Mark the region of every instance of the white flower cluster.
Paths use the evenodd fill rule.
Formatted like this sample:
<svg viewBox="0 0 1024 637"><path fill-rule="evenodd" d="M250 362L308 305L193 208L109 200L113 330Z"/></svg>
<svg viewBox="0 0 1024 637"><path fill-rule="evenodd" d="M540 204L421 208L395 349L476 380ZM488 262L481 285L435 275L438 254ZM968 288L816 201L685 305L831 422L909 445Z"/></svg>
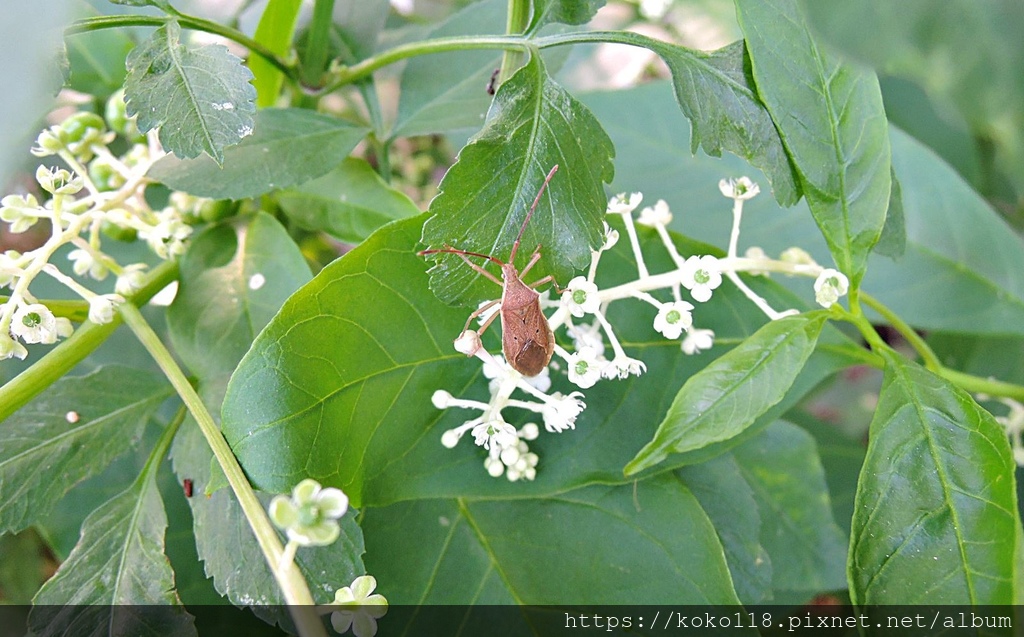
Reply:
<svg viewBox="0 0 1024 637"><path fill-rule="evenodd" d="M76 113L60 124L42 131L32 152L39 157L57 156L68 168L38 167L36 181L49 198L42 203L32 194L12 194L0 199L0 220L6 222L10 233L24 233L40 221L48 221L50 236L41 247L22 253L11 250L0 254L0 288L8 287L11 292L0 306L0 360L15 357L23 359L28 355L24 344L51 344L72 334L73 327L69 319L57 316L29 292L31 283L40 272L53 277L88 303L88 319L96 324L112 322L117 305L140 289L146 280L145 263L120 264L101 249L103 232L121 238L142 237L161 258L168 259L181 255L193 228L185 222L195 215L202 202L175 192L170 206L158 212L151 209L144 196L148 168L164 154L153 136L147 143L136 143L121 157L113 155L107 146L115 137L101 117L91 113ZM67 274L49 260L64 245L73 246L68 255L74 276L102 282L113 272L116 278L113 294L99 294ZM129 122L120 121L120 132L134 139L146 141ZM108 105L108 112L123 112L123 102ZM122 100L121 94L111 99Z"/></svg>
<svg viewBox="0 0 1024 637"><path fill-rule="evenodd" d="M606 315L610 303L627 298L638 299L653 306L653 328L667 339L681 339L680 348L685 354L695 355L714 346L714 331L694 326L694 305L708 302L727 277L772 320L793 314L798 310L776 311L739 278L738 272L757 274L776 272L817 277L814 287L817 302L827 308L848 291L848 280L839 271L821 268L803 250L791 249L778 260L769 259L760 248L749 248L742 258L736 253L743 202L759 193L758 185L745 178L721 181L722 194L734 201L733 232L727 256L695 255L683 258L666 230L673 216L664 200L641 210L635 223L655 229L676 267L667 273L649 274L632 216L643 200L640 193L617 195L609 201L607 213L621 216L637 267L636 280L602 290L594 281L602 254L618 242L620 234L605 223L605 242L593 253L588 275L572 278L556 302L541 296L541 309L552 310L546 320L553 331L563 328L573 343L572 353L555 344L553 368L564 369L569 381L581 389L588 389L603 379L623 379L645 373L645 363L627 355ZM502 411L510 406L541 414L547 432L558 432L575 428L575 421L585 407L582 392L547 393L551 383L547 367L535 378L528 378L485 350L476 331L467 329L455 342L456 351L482 359L489 383L490 400L486 402L456 398L443 389L434 393L433 402L438 409L457 408L479 410L481 414L444 433L441 443L452 449L466 432L471 432L476 443L489 451L484 466L490 475L514 480L535 478L538 458L526 444L536 438L540 428L531 422L518 429L506 421ZM669 289L672 299L665 302L651 295L651 291ZM477 317L484 324L498 307ZM527 400L512 398L516 389L528 396Z"/></svg>

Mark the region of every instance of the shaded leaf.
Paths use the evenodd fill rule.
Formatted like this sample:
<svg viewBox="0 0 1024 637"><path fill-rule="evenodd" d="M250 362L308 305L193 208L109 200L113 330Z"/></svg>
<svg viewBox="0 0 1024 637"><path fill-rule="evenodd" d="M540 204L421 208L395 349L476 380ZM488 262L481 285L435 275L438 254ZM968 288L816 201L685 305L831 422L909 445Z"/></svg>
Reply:
<svg viewBox="0 0 1024 637"><path fill-rule="evenodd" d="M857 493L848 565L851 598L858 605L895 603L910 604L1012 604L1016 536L1018 524L1012 455L1003 428L964 391L894 353L884 352L886 372Z"/></svg>
<svg viewBox="0 0 1024 637"><path fill-rule="evenodd" d="M625 467L626 476L632 475L659 463L671 453L680 453L699 449L734 437L752 424L762 414L782 399L803 367L814 348L827 314L816 312L779 319L767 324L731 351L710 364L699 373L689 378L681 389L654 437Z"/></svg>
<svg viewBox="0 0 1024 637"><path fill-rule="evenodd" d="M501 53L490 50L465 50L412 57L407 63L401 77L398 111L391 133L391 138L463 130L475 131L479 129L492 99L486 90L490 76L501 65ZM495 25L505 24L508 3L503 0L484 0L465 7L429 32L430 38L470 35L482 35L494 33Z"/></svg>
<svg viewBox="0 0 1024 637"><path fill-rule="evenodd" d="M138 115L137 122L140 131L145 132L159 127L159 141L169 151L182 158L191 158L205 152L220 164L224 158L224 148L237 143L253 132L253 121L255 90L251 84L252 74L226 47L219 45L190 46L180 41L181 31L177 22L171 19L131 52L127 59L128 75L125 85L126 111L129 116Z"/></svg>
<svg viewBox="0 0 1024 637"><path fill-rule="evenodd" d="M148 419L156 409L173 392L162 378L139 370L116 366L104 366L87 375L63 378L26 406L4 421L0 431L0 527L3 532L22 529L48 513L63 495L79 482L101 471L115 458L132 448L142 436Z"/></svg>
<svg viewBox="0 0 1024 637"><path fill-rule="evenodd" d="M775 124L755 91L753 79L745 65L746 53L743 41L737 42L710 53L699 52L651 39L648 47L663 58L671 71L678 105L690 121L692 128L690 151L695 154L700 147L709 155L719 157L724 149L745 159L764 172L771 184L775 198L784 206L792 205L800 198L801 190Z"/></svg>
<svg viewBox="0 0 1024 637"><path fill-rule="evenodd" d="M590 21L601 7L605 6L605 0L533 0L533 13L528 31L533 31L547 24L555 22L572 25L581 25Z"/></svg>
<svg viewBox="0 0 1024 637"><path fill-rule="evenodd" d="M325 174L340 163L364 137L367 130L305 109L262 109L256 116L254 133L237 144L226 149L220 166L210 157L202 156L184 160L169 154L157 161L147 175L175 190L181 190L194 195L219 199L242 199L297 185Z"/></svg>
<svg viewBox="0 0 1024 637"><path fill-rule="evenodd" d="M677 472L683 482L698 500L711 521L722 544L735 589L741 602L746 605L759 603L772 599L772 560L760 541L762 523L753 492L741 473L741 469L733 455L727 453L707 462L681 468Z"/></svg>
<svg viewBox="0 0 1024 637"><path fill-rule="evenodd" d="M903 207L901 187L893 168L891 178L892 184L889 204L884 225L879 240L872 249L878 253L896 260L905 253L907 240L906 233L906 225Z"/></svg>
<svg viewBox="0 0 1024 637"><path fill-rule="evenodd" d="M305 229L325 232L341 240L355 244L364 240L374 231L389 221L417 215L420 211L405 194L387 185L365 160L349 157L329 173L300 187L279 193L276 198L278 204L292 222Z"/></svg>
<svg viewBox="0 0 1024 637"><path fill-rule="evenodd" d="M599 246L607 201L602 184L611 180L613 150L610 140L587 109L548 77L541 59L534 54L528 63L498 89L484 128L460 153L458 162L448 170L430 207L431 217L423 228L423 243L438 248L446 244L506 260L528 212L550 170L556 165L561 167L544 194L522 239L524 248L518 257L524 265L533 246L544 245L544 257L534 271L538 277L550 272L563 281L590 262L591 247ZM492 295L491 283L465 265L455 254L440 255L438 265L431 270L431 289L445 303L468 303Z"/></svg>
<svg viewBox="0 0 1024 637"><path fill-rule="evenodd" d="M627 604L642 600L647 603L737 604L723 553L713 526L695 498L677 478L668 474L644 480L634 485L588 487L545 498L481 500L423 500L366 510L364 525L368 541L367 566L379 580L389 582L388 597L391 604ZM405 628L416 634L415 625Z"/></svg>
<svg viewBox="0 0 1024 637"><path fill-rule="evenodd" d="M845 571L847 539L834 520L823 468L813 438L800 428L785 421L776 421L756 437L735 448L733 454L742 474L752 490L760 512L761 524L760 539L772 560L772 585L775 590L816 592L844 589L846 584Z"/></svg>
<svg viewBox="0 0 1024 637"><path fill-rule="evenodd" d="M877 79L872 71L850 64L816 44L796 0L737 0L737 14L744 33L759 94L773 118L800 179L809 207L831 250L835 263L856 288L865 272L867 256L882 232L891 186L890 155L887 121Z"/></svg>
<svg viewBox="0 0 1024 637"><path fill-rule="evenodd" d="M107 96L118 90L123 84L126 76L125 59L136 44L133 38L124 31L116 29L109 29L100 31L78 34L66 39L66 60L68 64L66 84L68 88L84 93L101 97Z"/></svg>
<svg viewBox="0 0 1024 637"><path fill-rule="evenodd" d="M452 451L441 446L442 433L471 417L461 410L436 411L430 400L438 388L469 399L487 399L487 379L481 375L479 362L454 351L451 343L461 330L469 310L444 306L429 290L424 260L415 254L424 216L392 223L327 268L292 297L258 339L233 375L224 404L222 428L251 480L263 490L283 492L307 476L345 490L356 506L375 506L413 498L555 494L597 482L626 484L621 467L650 439L681 385L712 359L755 332L766 319L737 288L723 286L697 316L699 324L716 330L718 346L698 356L685 356L677 341L667 340L653 330L654 311L635 299L613 303L607 314L627 352L644 360L648 371L643 377L605 383L584 393L587 408L578 419L576 432L542 436L530 445L541 457L536 480L528 484L489 479L482 467L486 453L468 442ZM622 241L603 256L596 283L608 288L636 277L629 242ZM829 354L812 356L803 375L778 407L784 408L850 359ZM641 228L640 237L650 272L664 272L673 266L655 231ZM777 307L789 307L795 300L774 285L751 280L752 287ZM677 237L682 254L714 252L710 247ZM517 427L537 416L530 411L511 409L505 415ZM575 389L562 373L552 373L553 391L567 393ZM492 352L497 350L498 333L484 335ZM708 459L679 456L672 461L699 462Z"/></svg>
<svg viewBox="0 0 1024 637"><path fill-rule="evenodd" d="M196 635L192 616L186 612L175 590L174 575L164 553L164 536L167 520L155 478L155 464L164 455L169 440L164 440L133 485L104 504L85 520L80 541L56 573L40 590L34 599L30 622L34 634L40 636L75 634L126 634L159 637Z"/></svg>

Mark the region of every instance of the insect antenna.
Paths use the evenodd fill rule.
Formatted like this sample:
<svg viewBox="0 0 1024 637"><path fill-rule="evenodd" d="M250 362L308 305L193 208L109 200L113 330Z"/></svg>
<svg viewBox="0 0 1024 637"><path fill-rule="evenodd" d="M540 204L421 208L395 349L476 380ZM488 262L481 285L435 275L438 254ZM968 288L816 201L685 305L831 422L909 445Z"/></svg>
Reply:
<svg viewBox="0 0 1024 637"><path fill-rule="evenodd" d="M418 256L423 256L441 253L448 253L468 256L472 256L489 260L501 266L505 265L503 262L496 258L491 256L454 248L446 246L441 249L436 249L424 250L417 253Z"/></svg>
<svg viewBox="0 0 1024 637"><path fill-rule="evenodd" d="M556 163L552 168L547 175L521 227L510 253L509 263L514 263L516 253L520 244L521 238L539 202L539 201L547 186L557 171L559 167Z"/></svg>

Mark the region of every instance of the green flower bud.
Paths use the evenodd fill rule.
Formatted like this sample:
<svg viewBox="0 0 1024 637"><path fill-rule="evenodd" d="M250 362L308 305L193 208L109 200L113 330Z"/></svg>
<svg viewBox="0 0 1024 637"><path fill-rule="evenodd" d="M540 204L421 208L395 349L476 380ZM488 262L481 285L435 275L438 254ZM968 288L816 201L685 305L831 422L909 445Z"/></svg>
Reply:
<svg viewBox="0 0 1024 637"><path fill-rule="evenodd" d="M60 125L60 129L65 133L65 140L69 143L79 142L86 138L91 128L101 134L106 130L106 126L102 118L98 115L88 112L78 112L65 119Z"/></svg>
<svg viewBox="0 0 1024 637"><path fill-rule="evenodd" d="M144 136L139 130L136 124L135 119L127 117L124 90L120 89L109 97L105 107L105 118L111 130L133 142L143 141Z"/></svg>
<svg viewBox="0 0 1024 637"><path fill-rule="evenodd" d="M101 157L93 160L89 165L88 169L90 178L100 191L109 191L116 190L125 184L125 178L105 159Z"/></svg>

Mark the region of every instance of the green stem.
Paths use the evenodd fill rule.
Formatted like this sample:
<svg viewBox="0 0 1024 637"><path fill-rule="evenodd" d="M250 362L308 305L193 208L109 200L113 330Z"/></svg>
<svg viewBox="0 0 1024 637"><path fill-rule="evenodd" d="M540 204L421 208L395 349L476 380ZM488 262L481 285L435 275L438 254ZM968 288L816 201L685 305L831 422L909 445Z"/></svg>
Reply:
<svg viewBox="0 0 1024 637"><path fill-rule="evenodd" d="M150 454L141 472L142 474L146 474L155 471L166 456L171 443L188 413L183 405L177 411L172 419L165 428L160 438Z"/></svg>
<svg viewBox="0 0 1024 637"><path fill-rule="evenodd" d="M529 17L531 2L527 0L508 0L508 17L506 27L506 35L513 35L523 34L529 25ZM523 50L506 49L501 63L499 76L496 83L495 88L508 79L523 62Z"/></svg>
<svg viewBox="0 0 1024 637"><path fill-rule="evenodd" d="M314 602L307 584L294 563L282 565L281 559L284 549L276 532L219 428L199 396L160 339L133 304L125 303L119 309L122 318L157 363L180 396L200 428L237 499L291 610L300 635L326 637L326 632L314 610Z"/></svg>
<svg viewBox="0 0 1024 637"><path fill-rule="evenodd" d="M383 114L375 84L372 77L358 83L358 88L362 96L368 112L373 132L369 140L373 147L374 152L377 159L378 173L386 183L391 184L391 171L389 155L390 142L385 136Z"/></svg>
<svg viewBox="0 0 1024 637"><path fill-rule="evenodd" d="M313 15L309 29L302 67L302 74L304 83L309 86L320 86L329 55L330 29L333 23L333 16L334 0L315 0Z"/></svg>
<svg viewBox="0 0 1024 637"><path fill-rule="evenodd" d="M921 357L925 367L936 373L943 367L938 357L931 348L919 334L897 314L866 292L861 291L860 297L866 305L875 311L891 324L907 341Z"/></svg>
<svg viewBox="0 0 1024 637"><path fill-rule="evenodd" d="M461 50L498 49L514 49L527 50L531 48L530 41L520 36L456 36L409 43L398 46L375 56L367 58L356 64L339 69L331 82L314 94L318 96L327 94L344 86L367 77L375 71L388 65L411 57L427 54Z"/></svg>
<svg viewBox="0 0 1024 637"><path fill-rule="evenodd" d="M0 388L0 421L4 420L64 375L106 341L121 323L120 317L116 315L111 323L104 324L84 323L67 339L61 342L30 367ZM169 261L162 264L151 272L142 288L127 301L139 305L144 304L178 276L178 263Z"/></svg>
<svg viewBox="0 0 1024 637"><path fill-rule="evenodd" d="M994 396L1006 397L1024 403L1024 386L1014 384L990 378L984 378L958 371L950 368L943 367L935 371L936 374L952 382L968 392L988 394Z"/></svg>
<svg viewBox="0 0 1024 637"><path fill-rule="evenodd" d="M176 20L184 27L221 36L242 45L265 59L288 77L295 79L296 75L295 68L262 44L238 31L211 21L196 17L182 14L177 16L150 16L134 15L98 16L77 20L64 30L65 36L69 36L104 29L137 26L162 26L171 20Z"/></svg>

